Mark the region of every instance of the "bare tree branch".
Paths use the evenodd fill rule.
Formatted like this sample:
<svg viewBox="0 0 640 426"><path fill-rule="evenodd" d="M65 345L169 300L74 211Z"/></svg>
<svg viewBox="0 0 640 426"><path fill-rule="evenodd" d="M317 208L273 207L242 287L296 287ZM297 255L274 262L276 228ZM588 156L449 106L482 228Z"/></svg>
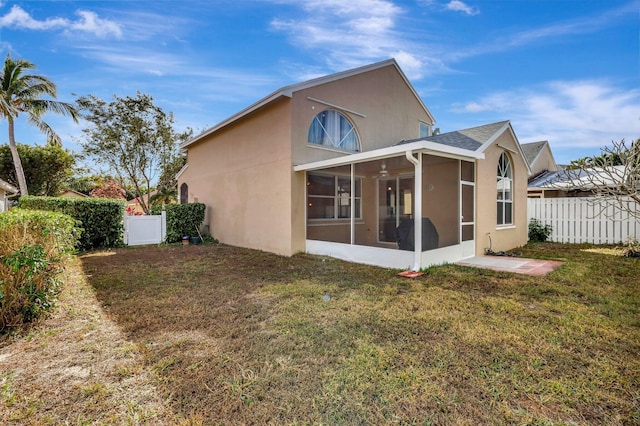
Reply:
<svg viewBox="0 0 640 426"><path fill-rule="evenodd" d="M582 158L571 163L564 174L565 180L552 184L556 188L566 190L579 190L591 192L594 196L593 204L599 208L599 213L612 217L608 207L612 205L640 220L640 139L628 145L623 139L619 142L613 141L611 146L602 149L602 155Z"/></svg>

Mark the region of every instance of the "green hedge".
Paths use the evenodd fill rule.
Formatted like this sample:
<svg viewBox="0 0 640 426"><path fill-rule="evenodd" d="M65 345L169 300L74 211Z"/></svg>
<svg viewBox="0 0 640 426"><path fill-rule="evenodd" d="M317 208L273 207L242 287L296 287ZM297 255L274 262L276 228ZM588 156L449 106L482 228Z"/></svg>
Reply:
<svg viewBox="0 0 640 426"><path fill-rule="evenodd" d="M170 243L180 241L182 237L186 235L191 236L198 236L197 230L203 222L206 206L202 203L190 203L188 204L169 204L165 206L166 214L166 242Z"/></svg>
<svg viewBox="0 0 640 426"><path fill-rule="evenodd" d="M77 247L82 250L105 247L116 247L123 244L123 226L124 202L119 200L98 198L76 198L24 196L19 198L19 207L27 209L52 211L64 213L79 221L82 229L82 233Z"/></svg>
<svg viewBox="0 0 640 426"><path fill-rule="evenodd" d="M48 312L55 304L60 283L58 276L68 259L77 241L76 221L71 217L60 213L17 209L0 214L0 289L0 333L10 327L33 321Z"/></svg>

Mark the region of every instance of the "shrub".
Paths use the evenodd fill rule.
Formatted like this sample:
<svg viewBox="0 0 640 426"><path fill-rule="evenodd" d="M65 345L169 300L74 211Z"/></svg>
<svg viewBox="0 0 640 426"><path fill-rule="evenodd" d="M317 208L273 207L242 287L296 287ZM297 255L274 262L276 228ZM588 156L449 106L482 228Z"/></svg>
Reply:
<svg viewBox="0 0 640 426"><path fill-rule="evenodd" d="M529 241L536 242L546 242L550 236L552 232L552 227L549 225L543 225L540 221L536 219L532 219L529 224L528 229L528 235Z"/></svg>
<svg viewBox="0 0 640 426"><path fill-rule="evenodd" d="M123 237L123 222L124 202L120 200L95 198L77 198L22 196L19 201L19 207L34 210L41 210L61 212L70 216L79 221L83 231L77 247L82 250L103 247L116 247L122 245Z"/></svg>
<svg viewBox="0 0 640 426"><path fill-rule="evenodd" d="M631 237L624 243L623 254L626 257L633 257L637 258L640 257L640 241L633 237Z"/></svg>
<svg viewBox="0 0 640 426"><path fill-rule="evenodd" d="M166 212L166 242L170 243L174 242L178 242L186 235L192 236L197 235L197 231L204 220L205 208L207 207L202 203L191 203L187 204L169 204L165 206Z"/></svg>
<svg viewBox="0 0 640 426"><path fill-rule="evenodd" d="M153 204L150 208L150 214L153 215L159 215L162 213L164 205L162 204Z"/></svg>
<svg viewBox="0 0 640 426"><path fill-rule="evenodd" d="M0 215L0 289L0 332L9 327L33 321L48 312L55 304L60 283L58 276L74 247L77 233L76 222L71 216L53 212L13 209Z"/></svg>

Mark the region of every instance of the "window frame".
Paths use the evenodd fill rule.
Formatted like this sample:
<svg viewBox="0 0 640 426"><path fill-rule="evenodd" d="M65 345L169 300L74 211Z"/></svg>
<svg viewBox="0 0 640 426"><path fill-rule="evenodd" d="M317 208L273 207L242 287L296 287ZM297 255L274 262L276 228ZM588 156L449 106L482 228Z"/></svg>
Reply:
<svg viewBox="0 0 640 426"><path fill-rule="evenodd" d="M425 138L431 136L431 125L425 122L421 121L419 121L419 137L420 139ZM426 129L426 134L423 135L423 129Z"/></svg>
<svg viewBox="0 0 640 426"><path fill-rule="evenodd" d="M350 214L351 212L351 200L354 200L356 213L355 220L362 220L362 178L355 176L355 183L356 188L355 193L352 198L351 192L340 191L340 180L348 180L350 186L351 180L350 175L318 172L307 172L307 192L306 196L307 210L307 220L310 222L330 222L347 221L351 220ZM309 177L313 176L329 177L333 178L333 195L314 195L309 193ZM333 217L313 218L309 216L309 208L312 199L316 199L333 200ZM340 201L345 198L343 194L348 194L348 216L340 216Z"/></svg>
<svg viewBox="0 0 640 426"><path fill-rule="evenodd" d="M497 227L510 227L514 226L513 215L513 164L510 158L506 152L502 152L498 160L496 177L497 193L496 218L496 223ZM510 221L506 222L507 216L507 212L509 212Z"/></svg>
<svg viewBox="0 0 640 426"><path fill-rule="evenodd" d="M307 139L307 143L314 147L321 147L326 149L337 150L344 152L362 152L362 145L355 125L347 115L340 111L335 109L326 109L319 112L314 116L308 129ZM323 114L335 114L336 118L332 119L333 129L331 133L319 118ZM356 149L352 150L344 147L344 143L352 133L355 140ZM342 127L342 123L341 119L351 127L337 142L334 140L341 136ZM315 127L315 132L320 131L318 136L312 136ZM322 143L327 139L333 143L330 144ZM315 139L318 137L322 142L319 142ZM334 134L336 130L339 134Z"/></svg>

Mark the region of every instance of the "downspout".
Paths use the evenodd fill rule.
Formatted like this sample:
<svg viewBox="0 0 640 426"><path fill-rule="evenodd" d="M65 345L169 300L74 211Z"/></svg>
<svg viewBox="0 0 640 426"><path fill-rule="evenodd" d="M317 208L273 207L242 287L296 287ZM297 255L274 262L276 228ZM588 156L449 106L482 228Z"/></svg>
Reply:
<svg viewBox="0 0 640 426"><path fill-rule="evenodd" d="M355 244L355 211L356 213L355 204L355 196L356 192L355 179L355 164L352 163L350 166L350 223L350 244L353 245Z"/></svg>
<svg viewBox="0 0 640 426"><path fill-rule="evenodd" d="M414 192L415 192L413 213L414 219L414 265L412 269L417 272L421 269L422 259L422 157L419 153L418 159L415 158L412 151L405 151L406 159L414 165Z"/></svg>

